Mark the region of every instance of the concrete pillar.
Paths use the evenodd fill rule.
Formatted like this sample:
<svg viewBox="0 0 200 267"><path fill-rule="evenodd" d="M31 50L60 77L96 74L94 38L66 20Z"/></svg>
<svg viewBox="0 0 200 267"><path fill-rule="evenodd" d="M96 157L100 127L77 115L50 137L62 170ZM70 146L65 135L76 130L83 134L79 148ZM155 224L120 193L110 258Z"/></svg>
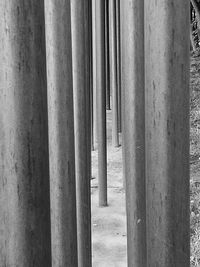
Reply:
<svg viewBox="0 0 200 267"><path fill-rule="evenodd" d="M122 116L121 97L121 29L120 31L121 25L121 21L120 23L121 17L120 12L120 0L116 0L116 29L117 47L117 85L118 103L118 109L117 107L118 113L118 132L121 133L122 129L122 124L121 120Z"/></svg>
<svg viewBox="0 0 200 267"><path fill-rule="evenodd" d="M92 15L92 0L89 0L88 7L88 19L89 43L89 73L90 89L90 93L89 97L90 97L90 114L91 128L90 126L91 134L91 148L93 152L95 150L94 139L94 116L93 97L93 45L92 34L93 30Z"/></svg>
<svg viewBox="0 0 200 267"><path fill-rule="evenodd" d="M109 43L109 36L110 38L109 31L109 0L106 0L105 3L105 55L106 73L106 109L109 110L111 109L110 100L110 66Z"/></svg>
<svg viewBox="0 0 200 267"><path fill-rule="evenodd" d="M106 135L106 92L105 87L106 83L105 62L105 7L105 0L96 0L96 51L97 71L96 75L97 75L97 117L98 129L97 127L98 133L98 161L99 195L99 206L107 206L107 158Z"/></svg>
<svg viewBox="0 0 200 267"><path fill-rule="evenodd" d="M2 0L0 6L0 104L1 108L0 113L0 213L0 266L17 266L24 267L33 266L37 267L46 266L51 266L50 208L49 168L48 153L47 95L46 73L45 40L44 3L42 0L36 1L30 0L24 1Z"/></svg>
<svg viewBox="0 0 200 267"><path fill-rule="evenodd" d="M72 48L73 70L74 101L75 132L75 154L76 176L77 207L77 219L78 241L78 267L90 267L92 262L91 251L91 209L90 190L91 168L91 142L90 99L90 95L89 62L89 46L90 48L89 39L89 24L88 26L89 18L88 16L89 12L89 0L71 0L72 31Z"/></svg>
<svg viewBox="0 0 200 267"><path fill-rule="evenodd" d="M97 125L97 98L96 85L97 83L96 78L97 80L96 71L96 66L97 68L96 61L96 0L92 0L92 51L93 69L93 134L94 142L93 140L94 148L95 150L97 147L98 140Z"/></svg>
<svg viewBox="0 0 200 267"><path fill-rule="evenodd" d="M71 23L70 0L45 0L45 7L46 31L47 61L48 102L49 132L50 175L51 201L51 222L52 244L52 266L59 267L69 266L74 267L78 266L77 254L76 209L75 174L74 141L73 97L72 64L71 29Z"/></svg>
<svg viewBox="0 0 200 267"><path fill-rule="evenodd" d="M146 212L145 189L145 134L144 83L144 2L141 0L123 0L122 4L122 55L123 104L123 128L122 132L123 138L123 145L124 171L126 182L126 200L127 220L128 264L129 267L146 267Z"/></svg>
<svg viewBox="0 0 200 267"><path fill-rule="evenodd" d="M124 57L123 53L126 51L124 47L126 46L123 41L123 37L125 33L123 31L123 19L125 15L123 15L123 3L124 2L120 1L120 34L121 38L120 38L121 56L121 94L121 117L122 115L121 124L121 129L123 133L124 126L124 122L123 119L125 110L124 93L125 88L124 85L123 79L125 76L125 71L123 67L124 66L124 62L123 61L125 57ZM122 133L122 165L123 181L123 187L125 190L125 159L124 142L124 137Z"/></svg>
<svg viewBox="0 0 200 267"><path fill-rule="evenodd" d="M109 0L109 18L110 38L110 79L112 94L112 144L114 147L118 147L119 145L118 124L118 102L117 81L117 37L116 32L117 34L116 21L116 0Z"/></svg>
<svg viewBox="0 0 200 267"><path fill-rule="evenodd" d="M186 0L171 0L167 1L163 0L147 0L145 4L146 23L145 28L146 32L145 37L146 56L145 60L146 64L146 152L147 205L147 233L148 259L147 266L153 267L157 266L162 267L186 267L190 266L190 229L189 224L190 220L189 211L189 52L190 44L189 39L190 35L189 30L190 29L189 8L190 2Z"/></svg>

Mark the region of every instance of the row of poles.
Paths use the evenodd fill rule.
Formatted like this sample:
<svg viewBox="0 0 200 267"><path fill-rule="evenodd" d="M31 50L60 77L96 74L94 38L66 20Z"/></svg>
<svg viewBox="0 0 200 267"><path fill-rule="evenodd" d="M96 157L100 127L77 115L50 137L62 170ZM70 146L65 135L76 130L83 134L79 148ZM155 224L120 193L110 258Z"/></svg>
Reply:
<svg viewBox="0 0 200 267"><path fill-rule="evenodd" d="M0 4L0 179L0 266L39 266L69 266L90 267L92 263L91 242L91 206L90 189L91 167L91 144L95 147L98 138L98 158L99 206L107 206L106 121L106 107L110 108L109 104L110 94L112 94L112 140L114 147L119 145L119 133L122 127L123 159L126 195L128 260L128 266L141 267L145 266L160 267L188 267L190 258L189 211L189 26L189 0L120 0L37 0L2 0Z"/></svg>

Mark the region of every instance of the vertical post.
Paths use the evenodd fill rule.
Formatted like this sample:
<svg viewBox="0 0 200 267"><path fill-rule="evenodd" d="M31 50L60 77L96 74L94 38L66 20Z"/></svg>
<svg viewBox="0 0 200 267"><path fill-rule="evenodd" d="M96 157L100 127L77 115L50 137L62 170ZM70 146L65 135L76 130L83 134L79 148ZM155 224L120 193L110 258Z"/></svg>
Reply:
<svg viewBox="0 0 200 267"><path fill-rule="evenodd" d="M116 35L117 41L116 39L117 45L117 90L118 98L117 96L118 102L118 109L117 107L118 113L118 132L121 133L121 128L122 128L121 124L122 124L121 120L122 115L121 98L121 37L120 26L121 28L120 22L121 18L120 11L120 0L116 0Z"/></svg>
<svg viewBox="0 0 200 267"><path fill-rule="evenodd" d="M92 0L92 48L93 66L93 134L94 142L93 140L94 148L95 149L96 149L98 141L97 124L97 102L96 81L97 76L96 75L96 37L96 0Z"/></svg>
<svg viewBox="0 0 200 267"><path fill-rule="evenodd" d="M123 128L122 133L123 137L125 169L126 185L126 198L127 224L128 260L128 266L141 267L146 267L146 213L145 190L145 126L144 93L144 2L141 0L123 0L122 7L122 29L123 35L122 42L123 52L122 56L123 70L123 84L124 88L123 97L124 104L123 111Z"/></svg>
<svg viewBox="0 0 200 267"><path fill-rule="evenodd" d="M97 74L96 72L97 78L97 107L98 113L97 111L98 133L98 165L99 187L99 206L107 206L107 159L106 136L106 93L105 86L106 82L105 81L106 77L105 68L105 25L105 0L96 0L96 46Z"/></svg>
<svg viewBox="0 0 200 267"><path fill-rule="evenodd" d="M49 138L50 172L51 202L51 223L52 245L52 262L53 266L58 267L70 266L77 267L77 256L76 211L75 176L74 138L73 99L72 64L71 52L72 50L71 43L71 23L70 0L45 0L45 7L46 31L47 61L48 102L49 118Z"/></svg>
<svg viewBox="0 0 200 267"><path fill-rule="evenodd" d="M74 101L75 132L75 154L76 176L77 207L77 220L78 242L78 267L90 267L92 259L91 254L91 209L90 190L91 168L91 141L90 102L90 97L89 60L89 17L88 18L89 10L89 0L71 0L72 31L72 48L73 70Z"/></svg>
<svg viewBox="0 0 200 267"><path fill-rule="evenodd" d="M164 1L151 0L145 2L146 28L145 40L146 58L146 128L146 159L147 199L147 229L148 235L147 242L148 250L147 265L151 267L157 266L164 267L186 267L190 266L190 254L189 201L189 46L189 29L190 25L189 14L189 6L190 2L186 0L174 0Z"/></svg>
<svg viewBox="0 0 200 267"><path fill-rule="evenodd" d="M125 88L123 78L125 77L124 62L124 58L125 58L123 54L126 50L125 48L126 46L123 41L124 35L125 34L123 31L123 19L125 16L123 13L123 3L124 2L120 1L120 37L121 35L120 41L121 55L120 53L121 59L120 57L121 63L121 67L120 65L121 71L120 69L121 75L121 129L123 133L124 125L124 120L123 120L125 112L125 105L124 96ZM124 137L122 133L122 163L123 181L123 187L125 190L125 182L126 184L125 177L125 156L124 141Z"/></svg>
<svg viewBox="0 0 200 267"><path fill-rule="evenodd" d="M44 2L31 0L23 1L2 0L0 6L0 58L1 62L0 69L0 104L1 108L0 115L0 127L1 131L0 146L0 246L0 266L16 266L25 267L33 265L37 267L46 266L51 266L50 208L49 168L48 153L47 95L46 75L45 36L44 25Z"/></svg>
<svg viewBox="0 0 200 267"><path fill-rule="evenodd" d="M110 78L112 94L112 143L114 147L118 147L119 146L118 125L118 103L117 82L117 39L116 30L117 32L116 25L116 0L109 0L109 9L110 13L109 13L110 43Z"/></svg>
<svg viewBox="0 0 200 267"><path fill-rule="evenodd" d="M105 55L106 73L106 109L109 110L111 109L110 104L110 63L109 46L109 0L105 0Z"/></svg>
<svg viewBox="0 0 200 267"><path fill-rule="evenodd" d="M88 7L88 21L89 47L89 72L90 90L90 114L91 128L90 126L91 132L91 148L93 152L95 150L94 137L94 114L93 99L94 101L93 94L93 45L92 34L93 30L92 15L92 0L89 0Z"/></svg>

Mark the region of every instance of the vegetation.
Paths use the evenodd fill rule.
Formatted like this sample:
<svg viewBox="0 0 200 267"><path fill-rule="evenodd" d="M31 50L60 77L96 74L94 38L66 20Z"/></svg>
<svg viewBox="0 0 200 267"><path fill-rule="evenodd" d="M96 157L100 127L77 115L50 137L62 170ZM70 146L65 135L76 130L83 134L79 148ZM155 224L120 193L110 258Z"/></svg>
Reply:
<svg viewBox="0 0 200 267"><path fill-rule="evenodd" d="M190 9L191 27L190 38L191 50L195 53L199 54L200 52L200 1L198 0L190 0Z"/></svg>
<svg viewBox="0 0 200 267"><path fill-rule="evenodd" d="M191 220L191 267L196 267L200 266L200 74L200 58L193 54L191 58L191 72L190 87L191 91L190 116L191 125L190 130L190 146L191 168L191 177L190 198Z"/></svg>

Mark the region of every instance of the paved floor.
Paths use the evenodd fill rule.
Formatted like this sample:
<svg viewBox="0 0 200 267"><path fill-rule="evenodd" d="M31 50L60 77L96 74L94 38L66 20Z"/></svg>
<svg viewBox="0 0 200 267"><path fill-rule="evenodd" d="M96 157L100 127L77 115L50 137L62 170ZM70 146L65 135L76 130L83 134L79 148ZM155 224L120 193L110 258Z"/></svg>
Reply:
<svg viewBox="0 0 200 267"><path fill-rule="evenodd" d="M127 263L126 242L127 242L126 233L126 225L125 202L125 195L123 187L122 166L122 154L121 147L117 148L113 148L111 145L111 114L108 112L107 122L108 126L108 153L107 157L108 161L108 207L100 208L98 205L98 162L97 151L92 152L93 171L92 190L92 224L93 256L93 267L126 267Z"/></svg>

